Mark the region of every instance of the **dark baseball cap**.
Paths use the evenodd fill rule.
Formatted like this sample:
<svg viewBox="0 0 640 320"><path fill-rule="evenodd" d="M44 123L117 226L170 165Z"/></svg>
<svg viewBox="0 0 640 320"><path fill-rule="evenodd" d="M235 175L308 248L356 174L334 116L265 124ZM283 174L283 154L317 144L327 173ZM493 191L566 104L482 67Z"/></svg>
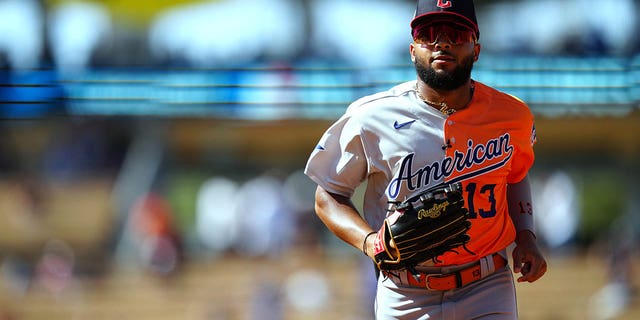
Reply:
<svg viewBox="0 0 640 320"><path fill-rule="evenodd" d="M412 31L417 26L425 23L439 21L439 20L450 21L460 24L469 28L475 32L477 38L479 38L479 32L473 0L418 0L414 18L411 22Z"/></svg>

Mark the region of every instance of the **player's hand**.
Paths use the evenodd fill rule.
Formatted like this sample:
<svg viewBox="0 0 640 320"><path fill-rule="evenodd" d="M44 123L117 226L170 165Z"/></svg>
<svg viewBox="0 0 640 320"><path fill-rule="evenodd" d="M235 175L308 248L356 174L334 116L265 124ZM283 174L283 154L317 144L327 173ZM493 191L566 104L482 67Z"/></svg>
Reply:
<svg viewBox="0 0 640 320"><path fill-rule="evenodd" d="M516 280L519 282L533 282L537 280L545 274L547 269L547 264L538 247L535 236L529 230L524 230L519 232L516 238L516 246L513 251L512 255L514 263L513 269L515 273L519 273L522 275Z"/></svg>

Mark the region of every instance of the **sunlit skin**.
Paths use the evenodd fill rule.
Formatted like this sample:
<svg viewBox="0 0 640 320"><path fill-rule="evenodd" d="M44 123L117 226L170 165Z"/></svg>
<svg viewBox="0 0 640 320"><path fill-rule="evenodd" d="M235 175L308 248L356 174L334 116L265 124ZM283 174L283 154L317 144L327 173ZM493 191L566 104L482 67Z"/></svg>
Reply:
<svg viewBox="0 0 640 320"><path fill-rule="evenodd" d="M421 74L419 69L421 68L425 70L432 69L436 75L445 77L454 74L462 68L469 68L469 72L474 62L478 60L481 48L481 45L471 38L467 41L460 44L452 44L446 35L443 34L439 36L434 44L429 44L419 43L420 39L416 39L410 45L410 53L411 59L414 63L418 72L418 89L424 98L430 101L437 102L444 102L449 106L455 109L460 109L467 105L471 98L471 81L470 77L461 75L461 85L454 88L443 88L439 89L432 86L427 86L425 80Z"/></svg>

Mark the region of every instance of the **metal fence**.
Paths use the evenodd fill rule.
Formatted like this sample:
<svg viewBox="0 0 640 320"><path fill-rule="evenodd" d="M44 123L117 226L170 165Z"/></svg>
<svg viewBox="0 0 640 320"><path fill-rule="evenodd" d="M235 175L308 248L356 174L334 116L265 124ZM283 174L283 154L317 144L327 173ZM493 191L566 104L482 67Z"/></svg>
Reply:
<svg viewBox="0 0 640 320"><path fill-rule="evenodd" d="M334 118L340 115L349 103L362 96L386 89L398 83L416 78L413 65L404 63L372 69L364 69L333 62L312 61L288 64L260 63L245 66L214 69L93 69L73 74L60 74L52 69L46 69L0 73L0 116L4 118L39 117L54 114L89 115L107 115L200 116L265 120L288 118L317 119ZM628 58L610 57L503 57L485 54L475 65L473 73L474 79L516 96L528 103L535 113L551 116L571 114L606 115L626 115L640 106L640 56Z"/></svg>

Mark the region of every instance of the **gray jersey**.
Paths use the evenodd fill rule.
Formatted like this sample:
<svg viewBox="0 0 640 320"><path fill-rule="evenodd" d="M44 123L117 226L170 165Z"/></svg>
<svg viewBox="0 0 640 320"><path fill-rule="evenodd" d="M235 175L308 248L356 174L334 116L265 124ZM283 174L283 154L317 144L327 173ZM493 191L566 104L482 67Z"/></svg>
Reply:
<svg viewBox="0 0 640 320"><path fill-rule="evenodd" d="M416 94L416 81L409 81L396 86L386 91L361 98L350 105L343 116L326 131L308 161L305 172L313 181L329 192L351 197L355 189L366 179L367 183L363 208L365 217L370 224L376 226L381 224L385 216L389 201L403 200L407 196L414 192L443 182L443 178L435 179L422 179L418 185L399 184L393 177L410 154L413 165L439 162L445 155L444 125L447 116L426 105Z"/></svg>

